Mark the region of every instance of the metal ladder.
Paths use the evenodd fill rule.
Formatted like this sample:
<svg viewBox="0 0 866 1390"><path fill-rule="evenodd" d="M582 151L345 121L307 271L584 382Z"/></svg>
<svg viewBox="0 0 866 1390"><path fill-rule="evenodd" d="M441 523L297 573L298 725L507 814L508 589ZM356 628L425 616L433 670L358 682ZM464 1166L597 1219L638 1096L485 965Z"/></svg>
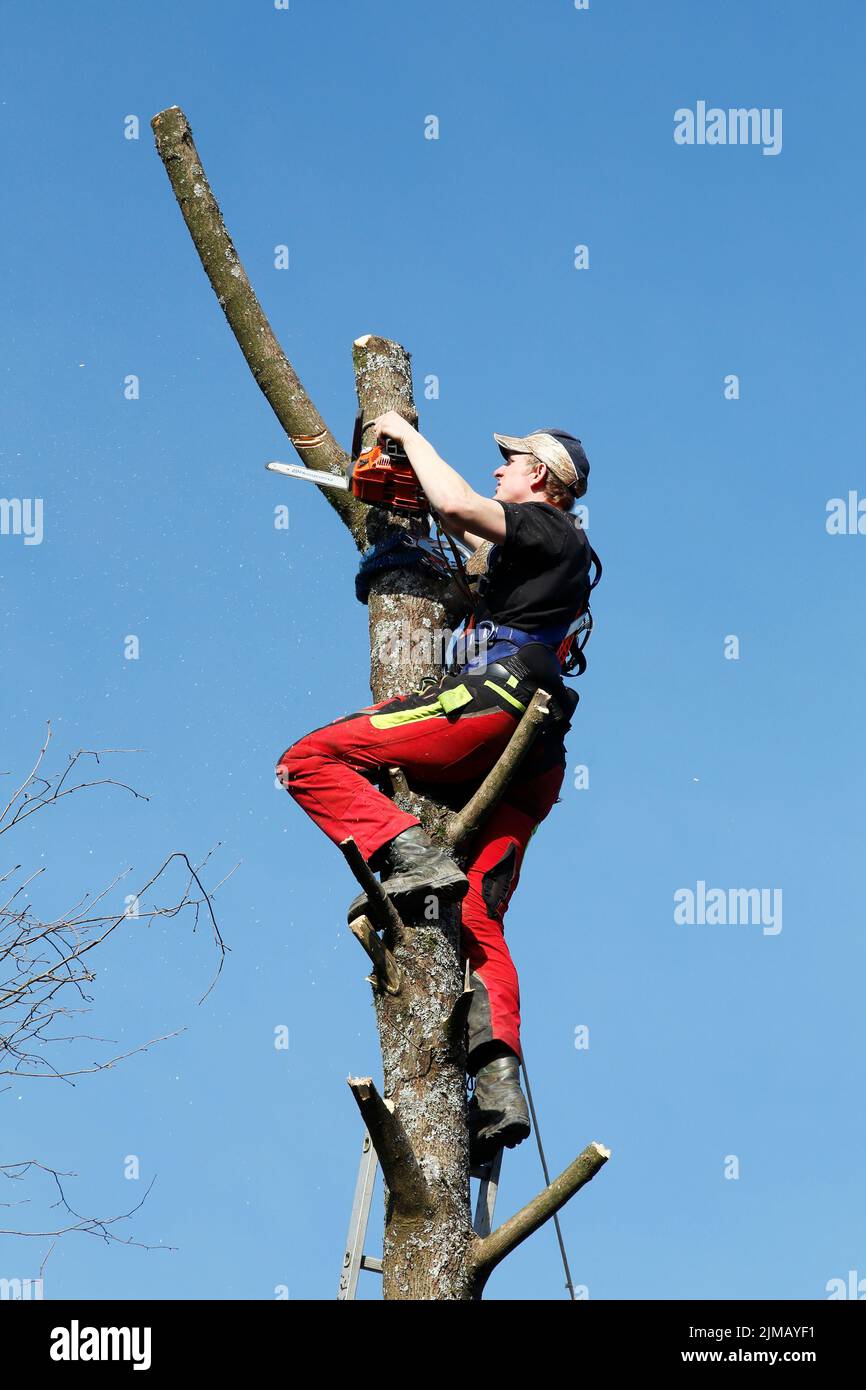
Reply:
<svg viewBox="0 0 866 1390"><path fill-rule="evenodd" d="M382 1274L382 1261L363 1252L378 1165L377 1157L369 1134L365 1131L346 1244L340 1275L338 1300L355 1300L360 1271L364 1269ZM470 1170L470 1176L480 1180L473 1223L474 1232L481 1238L491 1233L503 1152L500 1148L489 1163Z"/></svg>

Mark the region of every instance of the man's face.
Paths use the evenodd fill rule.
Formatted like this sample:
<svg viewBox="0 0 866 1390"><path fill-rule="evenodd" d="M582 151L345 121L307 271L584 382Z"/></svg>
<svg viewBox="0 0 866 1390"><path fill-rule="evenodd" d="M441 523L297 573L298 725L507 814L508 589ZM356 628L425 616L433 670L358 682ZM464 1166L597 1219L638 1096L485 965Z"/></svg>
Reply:
<svg viewBox="0 0 866 1390"><path fill-rule="evenodd" d="M493 498L502 502L522 502L535 500L538 495L532 491L532 483L535 478L535 470L538 462L533 455L509 453L494 473L497 483Z"/></svg>

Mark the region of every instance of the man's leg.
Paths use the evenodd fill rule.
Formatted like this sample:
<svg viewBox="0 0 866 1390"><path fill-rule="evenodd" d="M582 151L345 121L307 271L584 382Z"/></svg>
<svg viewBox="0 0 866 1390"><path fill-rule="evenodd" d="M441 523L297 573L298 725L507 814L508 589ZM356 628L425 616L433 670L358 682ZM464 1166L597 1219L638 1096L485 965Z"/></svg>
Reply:
<svg viewBox="0 0 866 1390"><path fill-rule="evenodd" d="M472 692L466 705L446 714L437 703L437 695L462 683L444 682L431 693L416 692L360 710L311 732L280 755L276 773L293 798L335 844L352 835L365 861L407 828L419 825L418 818L401 811L372 784L377 770L394 764L403 768L409 777L430 782L458 782L485 775L507 744L516 726L516 717L492 704L483 691L465 681Z"/></svg>
<svg viewBox="0 0 866 1390"><path fill-rule="evenodd" d="M469 1016L467 1071L477 1079L469 1108L470 1158L474 1167L489 1161L501 1147L513 1147L529 1136L531 1127L528 1107L519 1085L520 1025L518 976L504 939L503 919L517 885L526 845L535 827L544 819L556 800L564 775L564 765L559 752L548 742L530 752L536 768L523 773L485 823L475 843L468 875L471 883L462 908L464 950L471 964L470 984L475 991Z"/></svg>
<svg viewBox="0 0 866 1390"><path fill-rule="evenodd" d="M476 991L469 1017L469 1043L467 1069L472 1075L491 1058L511 1052L520 1058L520 1002L518 976L504 936L504 918L516 889L529 837L554 805L563 781L564 769L560 762L539 772L527 769L485 821L474 839L467 875L471 884L462 906L463 946L473 977L470 982Z"/></svg>

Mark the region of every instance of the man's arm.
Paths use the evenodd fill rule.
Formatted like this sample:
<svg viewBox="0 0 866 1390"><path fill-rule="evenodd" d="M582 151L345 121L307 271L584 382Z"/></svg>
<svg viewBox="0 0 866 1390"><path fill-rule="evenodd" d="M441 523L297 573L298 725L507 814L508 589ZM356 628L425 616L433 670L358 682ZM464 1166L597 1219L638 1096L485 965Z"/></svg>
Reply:
<svg viewBox="0 0 866 1390"><path fill-rule="evenodd" d="M478 534L474 534L466 529L465 525L455 519L448 520L439 512L442 522L449 535L462 542L473 552L477 550L479 546L486 542L486 538Z"/></svg>
<svg viewBox="0 0 866 1390"><path fill-rule="evenodd" d="M459 524L449 523L444 523L446 528L449 533L465 543L473 552L477 550L479 546L485 543L486 538L463 529Z"/></svg>
<svg viewBox="0 0 866 1390"><path fill-rule="evenodd" d="M505 512L501 503L476 493L462 477L441 458L431 444L395 411L387 411L375 421L377 436L387 435L400 441L424 491L432 506L441 517L446 528L475 548L485 539L501 543L505 538Z"/></svg>

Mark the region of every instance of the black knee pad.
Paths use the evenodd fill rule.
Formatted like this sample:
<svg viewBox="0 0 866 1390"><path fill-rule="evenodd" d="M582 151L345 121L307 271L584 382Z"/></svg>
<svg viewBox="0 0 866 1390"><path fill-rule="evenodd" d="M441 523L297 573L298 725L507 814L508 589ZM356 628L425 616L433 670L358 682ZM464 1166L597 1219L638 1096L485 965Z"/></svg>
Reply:
<svg viewBox="0 0 866 1390"><path fill-rule="evenodd" d="M514 878L517 861L517 850L515 844L511 843L500 861L485 872L482 879L482 894L487 910L488 918L501 922Z"/></svg>

